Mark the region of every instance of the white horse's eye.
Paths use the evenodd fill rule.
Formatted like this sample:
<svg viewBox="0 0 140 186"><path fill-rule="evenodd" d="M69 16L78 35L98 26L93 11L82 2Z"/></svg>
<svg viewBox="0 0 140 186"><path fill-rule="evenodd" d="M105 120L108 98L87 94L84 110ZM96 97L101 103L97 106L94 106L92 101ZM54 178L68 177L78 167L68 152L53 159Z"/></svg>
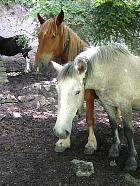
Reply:
<svg viewBox="0 0 140 186"><path fill-rule="evenodd" d="M76 91L75 95L79 95L80 93L80 91Z"/></svg>

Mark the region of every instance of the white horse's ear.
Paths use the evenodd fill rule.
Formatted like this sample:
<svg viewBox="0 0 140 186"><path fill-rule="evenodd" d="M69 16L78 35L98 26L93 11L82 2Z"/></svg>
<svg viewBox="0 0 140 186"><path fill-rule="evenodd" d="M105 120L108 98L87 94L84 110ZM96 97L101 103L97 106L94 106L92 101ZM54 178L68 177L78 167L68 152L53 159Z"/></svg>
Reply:
<svg viewBox="0 0 140 186"><path fill-rule="evenodd" d="M87 70L87 63L85 61L81 60L77 62L77 69L79 73L79 74L83 74L84 73L85 74Z"/></svg>
<svg viewBox="0 0 140 186"><path fill-rule="evenodd" d="M50 61L50 62L53 66L54 68L58 73L62 71L61 70L63 69L63 66L53 61Z"/></svg>

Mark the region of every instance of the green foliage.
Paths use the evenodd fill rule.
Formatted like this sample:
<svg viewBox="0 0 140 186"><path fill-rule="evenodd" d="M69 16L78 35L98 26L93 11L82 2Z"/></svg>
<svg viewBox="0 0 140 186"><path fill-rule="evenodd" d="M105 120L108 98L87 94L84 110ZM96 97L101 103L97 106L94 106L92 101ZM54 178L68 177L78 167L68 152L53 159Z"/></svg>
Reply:
<svg viewBox="0 0 140 186"><path fill-rule="evenodd" d="M20 47L20 45L23 46L23 50L27 45L28 47L28 40L24 35L20 35L16 40L16 42Z"/></svg>
<svg viewBox="0 0 140 186"><path fill-rule="evenodd" d="M60 11L62 7L65 14L65 21L81 38L90 43L94 45L101 44L106 44L110 42L117 42L126 44L129 48L137 53L140 53L140 0L98 0L7 0L6 2L8 5L12 3L17 3L27 5L25 6L30 7L29 16L34 19L37 19L37 13L39 13L47 18L56 16ZM2 0L3 3L6 0Z"/></svg>
<svg viewBox="0 0 140 186"><path fill-rule="evenodd" d="M12 3L13 5L13 0L6 0L8 1L4 0L1 0L1 3L7 6L11 5Z"/></svg>
<svg viewBox="0 0 140 186"><path fill-rule="evenodd" d="M43 14L48 18L56 15L60 12L61 6L65 13L65 22L76 32L77 32L80 37L86 41L94 45L101 44L106 44L111 42L115 42L124 43L132 50L136 51L138 54L140 46L140 35L139 37L140 29L140 1L138 0L133 1L113 0L79 0L75 1L69 0L56 0L58 1L53 0L49 1L43 0L37 1L35 0L35 5L30 13L33 18L39 12Z"/></svg>
<svg viewBox="0 0 140 186"><path fill-rule="evenodd" d="M111 42L113 40L118 41L120 35L123 37L121 38L129 37L129 28L131 21L131 10L127 4L125 3L120 3L122 4L117 3L116 5L115 1L108 1L96 7L95 13L93 18L94 20L94 24L96 25L95 30L96 33L100 33L97 36L97 41L103 42L107 42L107 41Z"/></svg>
<svg viewBox="0 0 140 186"><path fill-rule="evenodd" d="M135 37L136 32L139 35L139 28L137 25L140 24L140 20L139 3L136 5L136 1L132 3L120 0L115 0L113 1L105 1L101 4L99 6L95 6L95 12L93 18L94 25L96 25L93 32L94 34L94 40L98 43L116 42L125 43L132 50L137 50L139 48L138 41L136 44ZM138 35L137 39L140 40L139 36Z"/></svg>

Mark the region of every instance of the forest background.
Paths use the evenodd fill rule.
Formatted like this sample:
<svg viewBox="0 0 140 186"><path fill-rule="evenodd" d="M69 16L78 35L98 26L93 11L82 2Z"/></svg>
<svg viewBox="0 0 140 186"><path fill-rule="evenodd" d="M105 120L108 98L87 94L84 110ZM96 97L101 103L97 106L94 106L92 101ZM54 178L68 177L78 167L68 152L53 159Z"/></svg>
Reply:
<svg viewBox="0 0 140 186"><path fill-rule="evenodd" d="M56 15L60 12L61 8L64 10L65 16L65 21L82 39L91 44L95 46L96 45L106 44L114 42L120 43L125 45L132 51L136 54L140 56L140 0L2 0L2 3L8 7L12 6L14 4L18 4L23 5L29 9L28 17L34 20L37 18L37 13L40 13L43 17L49 18Z"/></svg>

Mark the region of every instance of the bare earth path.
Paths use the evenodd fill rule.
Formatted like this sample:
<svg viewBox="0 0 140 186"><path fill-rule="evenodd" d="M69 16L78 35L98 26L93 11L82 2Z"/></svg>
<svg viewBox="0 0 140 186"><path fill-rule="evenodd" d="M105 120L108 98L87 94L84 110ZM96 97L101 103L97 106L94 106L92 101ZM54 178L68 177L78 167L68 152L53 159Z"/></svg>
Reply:
<svg viewBox="0 0 140 186"><path fill-rule="evenodd" d="M38 81L34 75L22 75L14 77L9 77L9 84L0 87L1 94L5 95L14 95L17 100L17 103L9 103L1 104L0 111L0 179L0 186L62 186L68 185L73 186L89 186L87 185L103 186L107 185L112 186L124 186L124 174L123 169L124 163L127 157L127 149L125 145L122 145L120 156L116 161L118 167L112 167L109 165L110 161L107 154L111 144L111 132L106 114L101 106L96 101L95 112L96 119L95 132L98 143L98 149L94 155L86 155L83 153L87 138L85 119L85 115L82 119L75 118L74 121L71 139L72 140L71 149L70 149L63 153L58 153L54 152L54 146L57 139L54 135L52 129L55 123L57 107L57 95L54 87L55 79L50 78L50 74ZM92 161L96 172L88 178L83 177L79 178L76 177L70 161L74 159ZM135 143L140 159L140 130L139 113L135 113L133 116L133 120L135 127ZM22 102L18 100L19 96L26 96L30 98L28 101ZM135 174L136 178L140 178L139 168ZM46 96L46 104L42 101Z"/></svg>

